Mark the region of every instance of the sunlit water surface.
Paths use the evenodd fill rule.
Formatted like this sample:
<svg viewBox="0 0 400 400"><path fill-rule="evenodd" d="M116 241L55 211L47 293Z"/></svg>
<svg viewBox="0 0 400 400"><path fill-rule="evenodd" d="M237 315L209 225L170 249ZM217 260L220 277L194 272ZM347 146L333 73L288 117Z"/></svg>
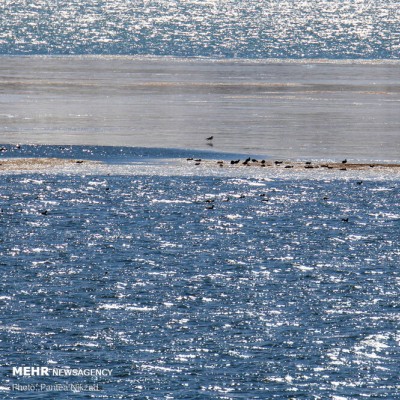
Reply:
<svg viewBox="0 0 400 400"><path fill-rule="evenodd" d="M218 168L180 166L179 162L162 164L155 161L142 165L106 164L87 168L86 173L69 170L57 173L6 172L0 180L0 255L1 283L0 310L1 397L5 399L68 399L72 392L21 392L9 390L12 384L99 383L100 393L76 392L72 398L205 399L318 399L395 398L400 397L398 380L399 350L399 264L400 204L398 175L355 172L314 175L308 172L283 174L243 168L230 171ZM37 365L77 368L112 368L112 377L100 378L11 377L11 367L20 365ZM34 150L48 156L50 148Z"/></svg>

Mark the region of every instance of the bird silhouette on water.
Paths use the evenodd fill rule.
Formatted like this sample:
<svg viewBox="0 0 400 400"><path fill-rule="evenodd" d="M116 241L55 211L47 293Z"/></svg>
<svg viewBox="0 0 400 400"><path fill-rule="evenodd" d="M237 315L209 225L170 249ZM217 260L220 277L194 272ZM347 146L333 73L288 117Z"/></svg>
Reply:
<svg viewBox="0 0 400 400"><path fill-rule="evenodd" d="M209 136L211 137L207 137L206 140L208 141L212 141L213 140L213 136Z"/></svg>

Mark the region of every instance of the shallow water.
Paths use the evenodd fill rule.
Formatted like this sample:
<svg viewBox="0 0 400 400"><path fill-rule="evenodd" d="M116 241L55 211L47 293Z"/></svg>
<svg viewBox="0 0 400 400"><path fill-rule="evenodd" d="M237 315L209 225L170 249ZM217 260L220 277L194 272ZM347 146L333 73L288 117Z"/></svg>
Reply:
<svg viewBox="0 0 400 400"><path fill-rule="evenodd" d="M28 392L9 391L11 384L99 383L99 393L76 392L73 398L224 399L244 399L395 398L399 397L398 376L399 352L399 250L397 241L400 227L399 178L355 173L326 175L314 180L310 174L254 175L245 168L224 174L218 169L206 169L187 177L181 165L159 165L164 172L133 173L133 166L113 163L100 166L88 173L6 173L0 181L0 265L2 277L0 303L2 399L70 398L71 392ZM110 378L12 377L11 366L36 365L77 368L113 368Z"/></svg>
<svg viewBox="0 0 400 400"><path fill-rule="evenodd" d="M295 158L374 160L399 160L400 94L398 62L371 62L265 61L234 60L226 61L158 58L97 57L0 57L0 143L15 143L117 145L123 146L184 148L255 154L273 157ZM207 143L205 138L214 135L213 143Z"/></svg>

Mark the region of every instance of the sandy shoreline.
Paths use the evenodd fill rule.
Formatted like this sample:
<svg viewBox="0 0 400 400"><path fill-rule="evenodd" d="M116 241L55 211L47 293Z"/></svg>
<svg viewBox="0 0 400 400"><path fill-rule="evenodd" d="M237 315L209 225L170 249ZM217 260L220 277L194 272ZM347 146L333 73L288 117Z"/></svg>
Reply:
<svg viewBox="0 0 400 400"><path fill-rule="evenodd" d="M221 168L239 168L243 167L248 168L260 168L289 171L310 170L323 170L348 171L361 170L359 171L369 170L400 171L400 163L359 163L347 162L347 159L340 162L308 161L295 161L273 160L261 160L251 159L224 161L193 159L188 157L187 162L196 166L204 165L209 166L217 166Z"/></svg>
<svg viewBox="0 0 400 400"><path fill-rule="evenodd" d="M85 160L72 159L50 158L11 158L7 159L0 159L0 171L20 171L43 170L49 170L53 169L57 167L69 167L74 165L91 164L89 165L98 164L98 162Z"/></svg>
<svg viewBox="0 0 400 400"><path fill-rule="evenodd" d="M190 168L196 168L200 167L232 169L244 168L259 169L290 172L293 171L312 171L316 173L319 171L373 171L400 172L400 163L372 163L334 162L312 161L257 160L253 159L233 160L222 160L200 159L188 158L186 159L176 159L177 162ZM102 162L98 161L75 159L53 158L9 158L0 160L0 171L50 171L57 168L70 167L82 167L93 166L101 164L106 165Z"/></svg>

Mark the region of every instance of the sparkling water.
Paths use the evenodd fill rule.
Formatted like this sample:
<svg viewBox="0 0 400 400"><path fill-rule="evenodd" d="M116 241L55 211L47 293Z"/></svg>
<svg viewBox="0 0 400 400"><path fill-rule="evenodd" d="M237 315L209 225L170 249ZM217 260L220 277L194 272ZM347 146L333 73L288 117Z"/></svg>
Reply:
<svg viewBox="0 0 400 400"><path fill-rule="evenodd" d="M73 398L226 399L398 398L399 339L398 306L400 207L398 174L369 171L279 173L260 168L241 168L189 167L173 158L189 154L144 149L118 159L125 149L22 147L25 156L51 156L58 151L66 156L86 154L109 163L80 166L80 172L69 169L55 173L7 172L1 174L0 265L2 274L0 303L2 398L46 399L71 398L67 391L9 391L11 384L52 385L70 383L98 384L98 392L76 391ZM112 368L111 377L11 377L11 367L21 365L79 368ZM161 164L156 156L171 160Z"/></svg>
<svg viewBox="0 0 400 400"><path fill-rule="evenodd" d="M111 1L93 0L38 0L32 3L21 0L3 0L0 6L0 54L109 54L162 55L183 57L262 58L323 58L398 59L400 54L400 17L397 0L305 0L301 1L285 0L209 0L205 1L191 0L115 0Z"/></svg>
<svg viewBox="0 0 400 400"><path fill-rule="evenodd" d="M221 168L202 162L197 166L184 158L224 160L249 157L313 160L400 161L399 73L400 21L397 0L213 1L176 0L112 1L4 0L0 5L0 144L0 300L0 398L10 399L310 399L400 398L398 373L399 357L399 249L400 219L399 172L391 171L290 171L268 168ZM49 170L6 169L3 158L46 157L81 159L83 163L56 165ZM29 376L32 368L63 371L63 376L47 374Z"/></svg>

